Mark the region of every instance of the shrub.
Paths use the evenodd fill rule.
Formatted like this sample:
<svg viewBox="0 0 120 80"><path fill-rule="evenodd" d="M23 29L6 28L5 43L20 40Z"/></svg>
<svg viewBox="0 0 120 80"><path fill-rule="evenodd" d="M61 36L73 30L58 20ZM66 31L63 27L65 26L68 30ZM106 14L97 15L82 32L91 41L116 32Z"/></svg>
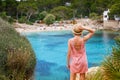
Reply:
<svg viewBox="0 0 120 80"><path fill-rule="evenodd" d="M7 22L13 23L14 21L14 20L11 16L7 16L6 13L7 12L2 12L1 11L0 16L3 20L9 21Z"/></svg>
<svg viewBox="0 0 120 80"><path fill-rule="evenodd" d="M39 20L38 14L33 14L35 15L32 15L29 21L33 23L37 20Z"/></svg>
<svg viewBox="0 0 120 80"><path fill-rule="evenodd" d="M52 22L53 24L55 20L55 16L51 14L49 14L44 18L44 22L48 25L52 24Z"/></svg>
<svg viewBox="0 0 120 80"><path fill-rule="evenodd" d="M117 46L113 47L112 54L108 57L106 59L103 63L102 65L103 69L104 80L119 80L120 78L120 37L118 37L114 40L116 41L116 45Z"/></svg>
<svg viewBox="0 0 120 80"><path fill-rule="evenodd" d="M1 12L0 15L1 18L7 20L7 17L6 12Z"/></svg>
<svg viewBox="0 0 120 80"><path fill-rule="evenodd" d="M0 75L0 80L9 80L6 76L2 75Z"/></svg>
<svg viewBox="0 0 120 80"><path fill-rule="evenodd" d="M32 21L28 21L26 17L24 16L23 16L17 21L20 23L24 23L28 24L33 25L33 22Z"/></svg>
<svg viewBox="0 0 120 80"><path fill-rule="evenodd" d="M39 19L42 20L45 18L48 13L46 11L42 11L42 12L37 15L39 15Z"/></svg>
<svg viewBox="0 0 120 80"><path fill-rule="evenodd" d="M94 20L98 19L98 14L93 12L94 13L90 13L89 17Z"/></svg>
<svg viewBox="0 0 120 80"><path fill-rule="evenodd" d="M114 20L114 15L118 16L119 18L120 16L120 7L119 9L120 5L120 2L113 4L110 8L109 18L112 20Z"/></svg>
<svg viewBox="0 0 120 80"><path fill-rule="evenodd" d="M93 20L97 20L98 22L102 22L102 15L97 15L99 14L92 12L94 13L92 13L88 16Z"/></svg>
<svg viewBox="0 0 120 80"><path fill-rule="evenodd" d="M26 24L33 25L33 22L29 21L26 21Z"/></svg>
<svg viewBox="0 0 120 80"><path fill-rule="evenodd" d="M8 18L8 22L11 23L15 22L15 21L11 16Z"/></svg>
<svg viewBox="0 0 120 80"><path fill-rule="evenodd" d="M104 80L101 69L97 69L96 73L95 71L88 73L87 72L86 80Z"/></svg>
<svg viewBox="0 0 120 80"><path fill-rule="evenodd" d="M8 80L26 80L24 79L28 80L31 76L33 73L36 62L35 55L32 49L30 44L26 38L22 36L19 35L10 24L6 22L1 19L0 20L0 41L1 39L0 44L0 78L7 78L5 79ZM2 77L1 76L2 74Z"/></svg>
<svg viewBox="0 0 120 80"><path fill-rule="evenodd" d="M72 18L73 12L73 10L64 6L58 6L60 7L56 7L51 10L51 13L56 16L56 19L59 20L64 19L68 19Z"/></svg>
<svg viewBox="0 0 120 80"><path fill-rule="evenodd" d="M119 3L117 3L111 6L110 11L111 16L112 15L116 15L120 16L120 7L119 9L120 5L120 1Z"/></svg>
<svg viewBox="0 0 120 80"><path fill-rule="evenodd" d="M22 23L26 23L27 19L25 16L23 16L17 20L19 21L17 22Z"/></svg>

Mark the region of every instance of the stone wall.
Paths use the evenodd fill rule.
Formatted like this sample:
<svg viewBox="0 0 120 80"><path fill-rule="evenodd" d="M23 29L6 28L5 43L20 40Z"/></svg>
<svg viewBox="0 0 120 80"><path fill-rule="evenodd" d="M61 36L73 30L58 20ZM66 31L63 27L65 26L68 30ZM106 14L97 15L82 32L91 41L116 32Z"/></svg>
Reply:
<svg viewBox="0 0 120 80"><path fill-rule="evenodd" d="M110 29L115 28L120 28L120 22L118 21L110 20L108 21L104 21L103 24L104 29L109 29L112 28Z"/></svg>

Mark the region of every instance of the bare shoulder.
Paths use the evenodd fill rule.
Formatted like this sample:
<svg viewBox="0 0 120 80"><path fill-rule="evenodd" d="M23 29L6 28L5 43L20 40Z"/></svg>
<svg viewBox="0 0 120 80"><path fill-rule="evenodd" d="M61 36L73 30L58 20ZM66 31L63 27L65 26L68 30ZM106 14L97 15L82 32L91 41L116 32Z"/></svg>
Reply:
<svg viewBox="0 0 120 80"><path fill-rule="evenodd" d="M74 40L72 39L74 38L70 38L70 39L67 40L69 41Z"/></svg>
<svg viewBox="0 0 120 80"><path fill-rule="evenodd" d="M68 43L70 43L72 39L71 37L69 40L68 38Z"/></svg>

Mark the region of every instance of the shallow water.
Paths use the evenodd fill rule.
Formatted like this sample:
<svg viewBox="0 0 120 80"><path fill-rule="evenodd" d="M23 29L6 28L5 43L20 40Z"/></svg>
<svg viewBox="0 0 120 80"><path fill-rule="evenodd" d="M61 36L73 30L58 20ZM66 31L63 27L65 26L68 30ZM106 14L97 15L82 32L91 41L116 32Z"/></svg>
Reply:
<svg viewBox="0 0 120 80"><path fill-rule="evenodd" d="M37 62L35 70L35 75L34 79L37 80L69 80L69 71L66 67L66 63L67 47L67 42L69 38L73 37L71 31L56 31L54 32L45 32L35 33L31 33L23 34L27 37L31 44L35 52L37 60ZM114 37L118 35L118 33L109 32L103 31L104 32L97 31L93 37L91 39L87 41L86 46L86 50L88 59L88 63L89 67L98 66L100 65L103 60L105 56L110 54L112 46L114 46ZM86 34L86 32L83 33Z"/></svg>

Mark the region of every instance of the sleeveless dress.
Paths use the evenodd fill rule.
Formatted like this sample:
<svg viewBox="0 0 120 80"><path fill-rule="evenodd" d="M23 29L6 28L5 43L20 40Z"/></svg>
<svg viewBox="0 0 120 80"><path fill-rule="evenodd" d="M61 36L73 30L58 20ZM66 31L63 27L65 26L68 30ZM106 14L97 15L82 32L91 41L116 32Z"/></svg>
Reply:
<svg viewBox="0 0 120 80"><path fill-rule="evenodd" d="M84 40L82 40L84 39L80 40L81 45L79 46L82 47L78 50L75 49L74 44L74 38L72 38L70 39L68 44L69 44L71 49L70 58L70 72L73 73L84 73L88 71L88 66L86 53L85 49Z"/></svg>

